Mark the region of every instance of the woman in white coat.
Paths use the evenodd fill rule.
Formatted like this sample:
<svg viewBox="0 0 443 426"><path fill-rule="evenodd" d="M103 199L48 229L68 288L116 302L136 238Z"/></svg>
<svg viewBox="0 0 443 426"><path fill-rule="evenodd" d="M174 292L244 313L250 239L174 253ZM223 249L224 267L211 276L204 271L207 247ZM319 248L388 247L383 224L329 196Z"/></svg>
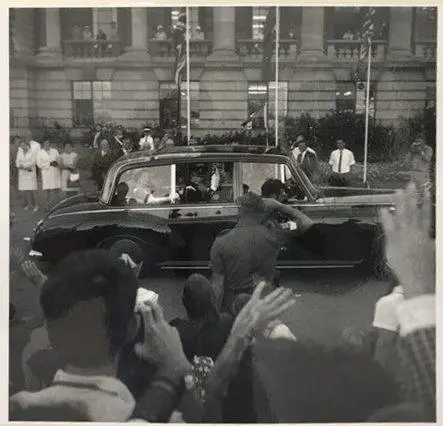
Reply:
<svg viewBox="0 0 443 426"><path fill-rule="evenodd" d="M33 209L35 211L39 210L36 201L37 181L36 168L36 152L31 150L29 143L22 140L20 144L20 148L17 153L16 162L16 166L18 169L18 190L23 193L26 205L25 206L25 210Z"/></svg>
<svg viewBox="0 0 443 426"><path fill-rule="evenodd" d="M49 140L44 140L43 147L37 154L37 166L41 169L42 179L42 188L46 198L47 208L50 208L57 200L61 185L61 176L58 162L59 156L57 149L51 148Z"/></svg>
<svg viewBox="0 0 443 426"><path fill-rule="evenodd" d="M77 173L77 169L78 155L73 150L73 146L71 142L66 142L64 145L64 152L60 156L61 179L61 189L65 196L72 195L76 193L80 190L80 187L70 187L69 182L71 174Z"/></svg>

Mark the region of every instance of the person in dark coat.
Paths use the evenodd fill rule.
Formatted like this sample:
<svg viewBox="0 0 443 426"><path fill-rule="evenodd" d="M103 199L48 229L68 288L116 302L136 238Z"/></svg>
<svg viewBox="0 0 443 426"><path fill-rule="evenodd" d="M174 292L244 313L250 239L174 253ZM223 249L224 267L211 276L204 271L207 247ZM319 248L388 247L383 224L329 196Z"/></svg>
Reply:
<svg viewBox="0 0 443 426"><path fill-rule="evenodd" d="M92 175L93 179L97 185L98 189L101 190L104 182L105 177L110 167L117 157L115 152L110 149L108 141L104 138L100 143L100 147L98 151L95 156L92 167Z"/></svg>
<svg viewBox="0 0 443 426"><path fill-rule="evenodd" d="M317 161L317 157L314 151L308 149L307 145L305 140L301 140L298 146L299 150L297 157L298 163L309 179L311 180L318 168Z"/></svg>

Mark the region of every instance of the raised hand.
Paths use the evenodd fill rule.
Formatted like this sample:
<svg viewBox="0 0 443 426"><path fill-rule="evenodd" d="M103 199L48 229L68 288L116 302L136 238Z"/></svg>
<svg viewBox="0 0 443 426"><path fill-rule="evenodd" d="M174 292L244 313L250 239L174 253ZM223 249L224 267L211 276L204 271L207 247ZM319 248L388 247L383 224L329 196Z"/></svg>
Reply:
<svg viewBox="0 0 443 426"><path fill-rule="evenodd" d="M242 340L246 343L251 342L257 331L262 331L272 322L294 305L295 300L290 289L278 288L262 299L261 296L264 289L268 284L262 280L256 287L252 296L249 301L240 312L235 321L231 331L231 337Z"/></svg>
<svg viewBox="0 0 443 426"><path fill-rule="evenodd" d="M415 184L410 183L405 190L398 192L395 198L396 208L395 215L387 209L382 209L380 215L386 237L386 254L388 262L393 269L404 289L405 297L409 298L425 294L435 294L435 241L430 238L431 214L432 206L429 191L425 192L423 199L420 195Z"/></svg>
<svg viewBox="0 0 443 426"><path fill-rule="evenodd" d="M157 366L161 369L165 369L176 374L185 374L191 371L192 367L187 360L183 350L182 344L177 330L168 324L164 317L162 308L159 304L147 301L144 305L139 308L143 321L144 332L143 341L135 345L134 350L137 356Z"/></svg>

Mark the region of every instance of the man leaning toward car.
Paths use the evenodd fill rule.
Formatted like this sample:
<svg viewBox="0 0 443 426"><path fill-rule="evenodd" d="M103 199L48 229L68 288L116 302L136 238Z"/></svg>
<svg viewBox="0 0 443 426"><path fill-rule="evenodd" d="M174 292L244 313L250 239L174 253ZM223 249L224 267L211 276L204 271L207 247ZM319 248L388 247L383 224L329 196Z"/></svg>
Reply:
<svg viewBox="0 0 443 426"><path fill-rule="evenodd" d="M250 193L238 199L239 207L239 220L236 226L230 231L223 231L216 239L211 250L212 282L217 298L217 307L224 309L231 313L235 314L234 306L237 298L246 295L251 295L257 282L261 279L273 282L276 271L276 261L285 237L284 229L280 225L270 226L263 222L270 211L278 211L289 216L295 221L299 234L304 232L311 227L311 221L306 216L292 208L287 206L272 198L264 199L255 193Z"/></svg>

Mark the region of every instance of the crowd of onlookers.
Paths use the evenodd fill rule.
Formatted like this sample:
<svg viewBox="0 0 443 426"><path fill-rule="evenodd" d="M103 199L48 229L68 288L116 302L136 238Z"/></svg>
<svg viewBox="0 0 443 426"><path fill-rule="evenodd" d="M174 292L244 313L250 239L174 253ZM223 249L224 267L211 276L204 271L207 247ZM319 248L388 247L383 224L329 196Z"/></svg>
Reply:
<svg viewBox="0 0 443 426"><path fill-rule="evenodd" d="M182 299L187 316L168 323L165 319L158 294L140 287L138 276L143 256L138 246L123 240L109 251L95 250L74 253L63 260L45 277L32 262L11 254L11 279L28 279L40 287L40 302L45 321L39 332L45 336L46 345L27 349L23 360L10 359L16 370L23 370L21 379L11 384L10 421L124 421L135 419L153 422L300 422L435 421L435 243L432 233L432 206L428 191L423 199L417 196L417 188L412 184L395 196L396 213L383 209L380 214L386 237L386 257L396 278L389 293L376 303L372 332L366 334L351 327L343 332L343 344L333 348L314 346L297 338L284 323L283 313L298 307L291 291L281 287L275 263L286 231L291 232L312 250L321 250L322 236L311 220L298 210L280 202L284 189L282 182L270 179L263 184L261 196L249 193L239 198L239 221L232 230L220 232L211 250L212 277L192 274L185 282Z"/></svg>

